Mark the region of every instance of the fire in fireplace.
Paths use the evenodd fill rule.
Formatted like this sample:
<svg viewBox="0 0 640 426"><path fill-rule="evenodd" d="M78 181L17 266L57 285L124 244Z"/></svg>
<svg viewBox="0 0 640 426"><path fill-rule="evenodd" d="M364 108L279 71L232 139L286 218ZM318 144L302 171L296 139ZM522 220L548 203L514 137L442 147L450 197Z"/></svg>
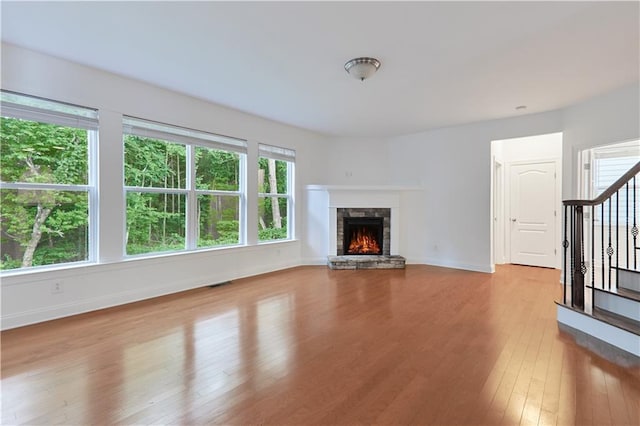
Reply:
<svg viewBox="0 0 640 426"><path fill-rule="evenodd" d="M359 217L357 218L344 218L344 253L350 255L379 255L383 253L383 237L384 219L372 217Z"/></svg>

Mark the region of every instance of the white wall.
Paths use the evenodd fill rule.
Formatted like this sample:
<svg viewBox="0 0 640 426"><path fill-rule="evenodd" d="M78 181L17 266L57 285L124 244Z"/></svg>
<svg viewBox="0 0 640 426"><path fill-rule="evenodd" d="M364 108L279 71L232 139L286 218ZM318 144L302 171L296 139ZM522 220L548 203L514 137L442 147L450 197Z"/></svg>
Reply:
<svg viewBox="0 0 640 426"><path fill-rule="evenodd" d="M413 238L408 243L406 257L419 260L423 263L485 271L491 271L491 228L490 224L491 198L491 140L514 138L558 132L563 132L562 199L575 197L576 158L579 150L603 144L640 138L640 86L636 83L558 111L490 121L440 129L389 139L390 184L424 186L425 200L410 211L408 220Z"/></svg>
<svg viewBox="0 0 640 426"><path fill-rule="evenodd" d="M390 178L390 167L388 151L388 140L381 138L332 138L331 148L328 153L328 169L327 184L336 185L387 185Z"/></svg>
<svg viewBox="0 0 640 426"><path fill-rule="evenodd" d="M436 130L390 139L391 183L402 185L418 185L424 188L424 199L414 201L414 206L407 212L411 237L407 244L407 253L401 253L406 257L422 263L489 272L492 270L491 255L491 141L495 140L551 133L561 131L561 111L484 122Z"/></svg>
<svg viewBox="0 0 640 426"><path fill-rule="evenodd" d="M545 160L562 157L562 135L557 133L536 135L525 137L494 141L493 148L495 157L504 163L512 163L516 162Z"/></svg>
<svg viewBox="0 0 640 426"><path fill-rule="evenodd" d="M2 280L2 328L8 328L186 289L215 283L301 264L301 241L255 245L257 229L257 174L256 167L258 142L296 149L296 235L301 236L305 225L303 191L305 185L325 180L326 146L330 141L322 136L236 111L154 86L9 45L2 44L2 89L98 108L100 116L100 152L99 165L103 182L122 182L122 138L121 119L124 114L241 138L249 140L248 221L249 246L161 256L155 258L122 260L122 234L124 227L124 196L118 185L101 186L99 211L101 235L99 246L101 264L48 271L5 275ZM50 287L53 280L63 280L63 293L51 294Z"/></svg>
<svg viewBox="0 0 640 426"><path fill-rule="evenodd" d="M636 83L610 92L565 109L563 115L564 148L563 157L563 168L565 172L563 178L563 199L574 199L578 196L577 187L577 172L578 152L588 148L636 139L640 138L640 85Z"/></svg>

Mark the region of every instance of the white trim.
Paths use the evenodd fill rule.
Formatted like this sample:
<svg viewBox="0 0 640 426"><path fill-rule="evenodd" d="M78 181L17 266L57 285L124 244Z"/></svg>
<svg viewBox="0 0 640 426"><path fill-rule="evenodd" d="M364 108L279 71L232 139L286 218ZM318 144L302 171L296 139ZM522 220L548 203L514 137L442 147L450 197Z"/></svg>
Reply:
<svg viewBox="0 0 640 426"><path fill-rule="evenodd" d="M0 182L0 189L32 190L44 190L65 191L88 192L92 189L91 185L60 184L36 183L30 183Z"/></svg>
<svg viewBox="0 0 640 426"><path fill-rule="evenodd" d="M464 270L477 272L490 273L494 273L495 269L494 265L488 264L484 265L476 264L471 264L447 260L431 258L424 258L422 259L411 259L411 263L417 263L441 267Z"/></svg>
<svg viewBox="0 0 640 426"><path fill-rule="evenodd" d="M634 334L596 319L588 315L576 312L571 309L557 304L557 321L568 326L585 333L630 353L640 357L640 337Z"/></svg>
<svg viewBox="0 0 640 426"><path fill-rule="evenodd" d="M237 138L201 131L180 126L156 122L149 120L132 117L124 115L123 118L123 134L137 136L171 142L176 142L187 145L193 145L211 148L219 150L246 154L247 150L247 141Z"/></svg>
<svg viewBox="0 0 640 426"><path fill-rule="evenodd" d="M424 187L410 186L374 185L365 185L361 186L351 185L319 185L316 184L312 185L306 185L305 188L308 191L379 191L423 191Z"/></svg>
<svg viewBox="0 0 640 426"><path fill-rule="evenodd" d="M311 266L326 266L328 261L327 257L311 257L309 258L305 258L301 259L301 261L302 265Z"/></svg>
<svg viewBox="0 0 640 426"><path fill-rule="evenodd" d="M626 317L636 321L640 321L640 302L623 297L609 292L596 290L594 297L595 299L595 306L604 310L614 313L614 314Z"/></svg>
<svg viewBox="0 0 640 426"><path fill-rule="evenodd" d="M258 146L258 157L268 158L290 162L295 162L296 156L296 152L292 149L259 143Z"/></svg>
<svg viewBox="0 0 640 426"><path fill-rule="evenodd" d="M6 117L51 124L88 130L98 131L98 111L94 109L61 102L17 93L9 92L3 90L1 93L2 100L1 104L2 116Z"/></svg>
<svg viewBox="0 0 640 426"><path fill-rule="evenodd" d="M189 194L190 190L182 188L170 188L148 187L124 186L125 191L128 192L152 193L167 194L174 194L185 195Z"/></svg>
<svg viewBox="0 0 640 426"><path fill-rule="evenodd" d="M112 294L84 299L79 301L49 306L45 308L35 309L2 316L0 329L4 330L89 312L136 302L161 296L186 291L197 288L204 287L232 280L246 278L267 273L299 266L299 261L287 260L276 264L271 264L267 267L257 267L246 269L239 276L227 277L218 277L214 280L209 277L197 279L179 283L174 283L158 287L149 287ZM47 284L52 280L44 280L43 284Z"/></svg>

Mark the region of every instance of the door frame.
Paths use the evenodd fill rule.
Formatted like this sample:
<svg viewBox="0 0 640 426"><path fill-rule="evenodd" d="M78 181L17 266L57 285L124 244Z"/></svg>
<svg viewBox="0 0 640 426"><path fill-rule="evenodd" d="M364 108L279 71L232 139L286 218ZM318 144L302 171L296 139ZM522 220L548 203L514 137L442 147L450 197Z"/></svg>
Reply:
<svg viewBox="0 0 640 426"><path fill-rule="evenodd" d="M493 184L492 211L493 215L492 219L493 225L493 264L506 264L505 249L506 245L505 240L505 218L504 197L505 191L504 187L505 181L504 173L505 167L504 162L497 160L494 155L493 170Z"/></svg>
<svg viewBox="0 0 640 426"><path fill-rule="evenodd" d="M504 225L505 244L504 249L506 263L511 263L511 246L512 228L510 225L511 211L511 170L512 166L517 166L544 163L554 163L555 169L555 196L556 202L554 227L554 231L555 251L554 264L556 269L561 269L561 240L560 235L562 223L561 224L562 208L562 163L561 158L540 158L531 160L507 162L506 166L503 198L505 215Z"/></svg>

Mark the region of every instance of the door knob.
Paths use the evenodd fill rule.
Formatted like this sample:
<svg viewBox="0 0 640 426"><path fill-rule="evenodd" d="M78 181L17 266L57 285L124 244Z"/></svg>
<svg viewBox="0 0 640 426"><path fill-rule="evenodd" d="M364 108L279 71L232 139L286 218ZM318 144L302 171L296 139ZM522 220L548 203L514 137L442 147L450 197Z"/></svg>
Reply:
<svg viewBox="0 0 640 426"><path fill-rule="evenodd" d="M516 222L516 218L512 218L511 220L512 222Z"/></svg>

